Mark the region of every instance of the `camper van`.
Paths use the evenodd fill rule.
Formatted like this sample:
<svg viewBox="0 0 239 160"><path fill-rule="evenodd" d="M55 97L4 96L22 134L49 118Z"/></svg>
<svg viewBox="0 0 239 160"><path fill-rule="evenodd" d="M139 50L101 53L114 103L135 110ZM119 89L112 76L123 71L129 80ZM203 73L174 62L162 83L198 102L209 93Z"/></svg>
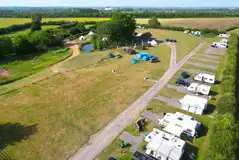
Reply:
<svg viewBox="0 0 239 160"><path fill-rule="evenodd" d="M181 160L183 156L185 150L186 142L178 138L171 134L161 131L160 133L153 137L152 138L150 142L146 145L146 154L157 159L158 160Z"/></svg>
<svg viewBox="0 0 239 160"><path fill-rule="evenodd" d="M212 87L209 86L196 83L191 83L190 86L187 87L187 90L191 92L200 94L205 95L209 95L210 92L210 88Z"/></svg>
<svg viewBox="0 0 239 160"><path fill-rule="evenodd" d="M199 73L195 78L194 76L194 80L203 82L213 84L215 83L215 75L212 75L203 73Z"/></svg>

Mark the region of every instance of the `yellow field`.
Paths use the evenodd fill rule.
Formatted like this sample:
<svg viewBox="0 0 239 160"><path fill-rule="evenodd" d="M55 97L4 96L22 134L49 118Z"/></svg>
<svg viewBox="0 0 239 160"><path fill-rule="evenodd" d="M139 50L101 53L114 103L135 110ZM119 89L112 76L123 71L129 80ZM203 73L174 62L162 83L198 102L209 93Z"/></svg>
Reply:
<svg viewBox="0 0 239 160"><path fill-rule="evenodd" d="M159 19L162 25L169 26L189 27L196 28L212 28L225 29L231 26L235 26L238 25L239 27L239 18L176 18L174 19ZM148 19L137 19L137 23L144 24L148 23Z"/></svg>
<svg viewBox="0 0 239 160"><path fill-rule="evenodd" d="M15 24L21 24L31 22L31 19L29 18L0 18L0 27L5 27ZM81 22L90 21L104 21L110 19L108 18L43 18L43 22L50 21L58 21L62 20L69 21L83 21Z"/></svg>
<svg viewBox="0 0 239 160"><path fill-rule="evenodd" d="M224 29L229 27L238 25L239 27L239 18L176 18L174 19L159 19L162 25L169 26L179 26L183 27L202 28L215 28ZM6 27L13 24L19 24L26 23L32 21L28 18L0 18L0 27ZM44 18L43 21L56 21L60 20L71 21L102 21L110 19L108 18ZM148 19L135 19L138 21L136 22L142 24L146 24L148 23Z"/></svg>

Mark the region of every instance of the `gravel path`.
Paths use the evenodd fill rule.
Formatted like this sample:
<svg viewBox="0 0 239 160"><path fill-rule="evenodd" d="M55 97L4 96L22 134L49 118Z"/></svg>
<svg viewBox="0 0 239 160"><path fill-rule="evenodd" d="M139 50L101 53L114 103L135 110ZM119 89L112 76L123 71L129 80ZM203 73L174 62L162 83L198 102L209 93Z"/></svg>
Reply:
<svg viewBox="0 0 239 160"><path fill-rule="evenodd" d="M147 119L151 121L154 125L158 125L158 119L160 119L164 117L164 115L163 114L159 114L153 113L149 111L145 111L140 115Z"/></svg>
<svg viewBox="0 0 239 160"><path fill-rule="evenodd" d="M219 60L214 60L201 58L193 57L190 59L198 60L199 61L212 63L219 64Z"/></svg>
<svg viewBox="0 0 239 160"><path fill-rule="evenodd" d="M178 100L179 99L165 97L160 95L156 96L154 99L160 100L160 101L165 103L169 105L174 107L179 108L181 107L181 105Z"/></svg>
<svg viewBox="0 0 239 160"><path fill-rule="evenodd" d="M217 66L216 68L216 65L210 65L197 62L192 62L189 61L185 63L191 65L198 67L209 69L214 70L216 70Z"/></svg>
<svg viewBox="0 0 239 160"><path fill-rule="evenodd" d="M180 70L188 72L193 74L197 74L201 73L210 74L214 75L216 73L211 72L203 71L205 70L194 69L184 68L180 68Z"/></svg>
<svg viewBox="0 0 239 160"><path fill-rule="evenodd" d="M60 66L65 63L71 59L72 59L79 55L79 51L77 43L73 41L69 41L71 42L66 42L64 45L72 50L72 55L66 59L60 62L49 67L50 71L51 69L52 71L58 73L56 72L60 72L60 70L58 70L59 66Z"/></svg>
<svg viewBox="0 0 239 160"><path fill-rule="evenodd" d="M136 151L137 151L139 145L143 140L144 139L143 135L139 136L135 136L128 132L124 131L119 137L121 140L125 140L127 142L131 145L130 147L130 151L134 153Z"/></svg>
<svg viewBox="0 0 239 160"><path fill-rule="evenodd" d="M124 129L126 127L134 122L134 117L140 114L140 112L144 110L148 103L151 101L161 88L163 88L172 77L186 61L196 53L204 44L205 43L201 43L191 52L187 55L178 63L173 67L168 69L156 84L154 85L126 109L107 125L98 132L90 137L90 140L73 155L69 160L91 160L101 152L114 140L114 138L118 136ZM172 48L171 51L171 57L174 53Z"/></svg>
<svg viewBox="0 0 239 160"><path fill-rule="evenodd" d="M206 58L215 59L219 59L220 57L220 56L208 54L206 54L200 53L202 54L197 54L197 56L200 56Z"/></svg>

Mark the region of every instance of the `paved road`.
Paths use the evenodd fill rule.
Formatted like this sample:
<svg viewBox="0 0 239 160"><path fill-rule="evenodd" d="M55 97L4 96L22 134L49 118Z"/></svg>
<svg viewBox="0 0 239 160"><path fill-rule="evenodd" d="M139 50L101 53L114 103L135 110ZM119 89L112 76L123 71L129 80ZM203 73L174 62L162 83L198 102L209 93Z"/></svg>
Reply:
<svg viewBox="0 0 239 160"><path fill-rule="evenodd" d="M170 68L173 68L176 64L176 45L171 43L166 43L171 49L170 65Z"/></svg>
<svg viewBox="0 0 239 160"><path fill-rule="evenodd" d="M145 108L147 105L154 97L158 93L160 89L164 87L171 78L188 59L195 54L197 50L198 50L202 47L204 43L201 43L191 52L187 55L177 64L173 67L168 69L157 83L153 86L134 102L125 110L121 113L113 120L106 126L103 128L98 132L92 136L91 137L89 141L72 156L69 160L91 160L101 152L113 141L115 137L119 136L119 135L124 129L124 128L133 123L134 119L134 117L138 116ZM172 50L170 55L174 54Z"/></svg>

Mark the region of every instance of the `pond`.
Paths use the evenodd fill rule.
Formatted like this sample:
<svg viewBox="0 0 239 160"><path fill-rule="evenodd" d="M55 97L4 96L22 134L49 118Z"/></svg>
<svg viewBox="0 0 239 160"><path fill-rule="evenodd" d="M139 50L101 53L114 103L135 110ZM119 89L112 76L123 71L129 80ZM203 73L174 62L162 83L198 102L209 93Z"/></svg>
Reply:
<svg viewBox="0 0 239 160"><path fill-rule="evenodd" d="M82 49L82 52L89 53L91 52L93 45L89 43L87 44L83 44L81 51Z"/></svg>

